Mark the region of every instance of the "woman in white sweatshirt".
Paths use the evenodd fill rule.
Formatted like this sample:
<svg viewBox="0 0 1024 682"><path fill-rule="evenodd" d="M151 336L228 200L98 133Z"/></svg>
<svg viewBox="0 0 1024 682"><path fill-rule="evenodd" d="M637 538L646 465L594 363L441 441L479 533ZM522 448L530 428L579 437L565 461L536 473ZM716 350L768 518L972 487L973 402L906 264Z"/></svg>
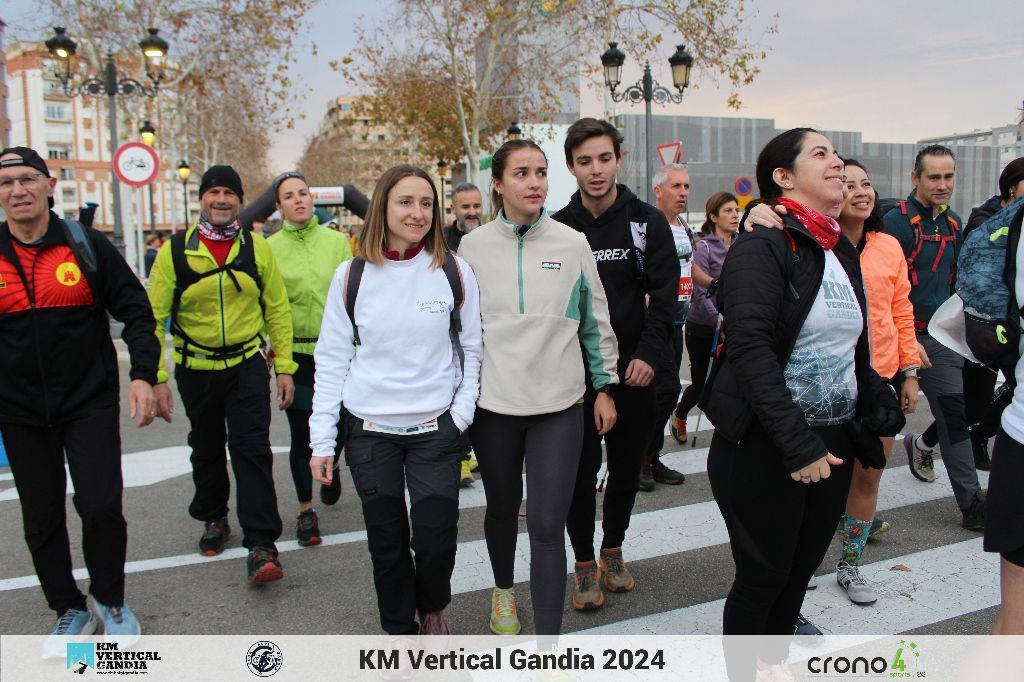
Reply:
<svg viewBox="0 0 1024 682"><path fill-rule="evenodd" d="M478 393L482 349L478 286L472 269L464 261L448 254L441 232L442 224L436 190L428 175L419 168L403 165L387 170L378 182L369 209L361 246L361 257L340 265L331 284L315 356L316 371L311 427L311 468L316 481L329 485L332 476L331 465L341 415L346 461L362 505L382 627L390 635L449 634L443 611L451 599L450 580L456 556L460 462L459 436L472 422ZM350 277L350 269L364 267L360 278ZM404 492L407 485L411 507L407 511ZM460 288L462 301L460 309L455 294Z"/></svg>

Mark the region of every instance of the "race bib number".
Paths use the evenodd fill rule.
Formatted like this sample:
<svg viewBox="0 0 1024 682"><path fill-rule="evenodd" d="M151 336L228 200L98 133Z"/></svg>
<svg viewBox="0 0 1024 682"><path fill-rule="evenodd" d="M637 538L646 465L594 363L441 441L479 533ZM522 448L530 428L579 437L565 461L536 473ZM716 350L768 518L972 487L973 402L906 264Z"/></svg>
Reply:
<svg viewBox="0 0 1024 682"><path fill-rule="evenodd" d="M680 277L678 291L678 301L689 301L692 296L693 288L692 277Z"/></svg>
<svg viewBox="0 0 1024 682"><path fill-rule="evenodd" d="M364 430L368 432L374 432L395 435L416 435L424 433L433 432L438 430L437 418L417 425L402 427L387 426L364 420L363 425Z"/></svg>

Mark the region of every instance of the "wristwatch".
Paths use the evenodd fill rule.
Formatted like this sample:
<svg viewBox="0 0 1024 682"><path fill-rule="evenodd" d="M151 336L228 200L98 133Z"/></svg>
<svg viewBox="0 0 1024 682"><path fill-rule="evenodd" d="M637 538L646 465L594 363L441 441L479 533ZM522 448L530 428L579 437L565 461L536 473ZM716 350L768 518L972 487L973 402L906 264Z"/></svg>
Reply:
<svg viewBox="0 0 1024 682"><path fill-rule="evenodd" d="M902 371L904 378L918 378L918 374L919 366L910 366L903 369Z"/></svg>

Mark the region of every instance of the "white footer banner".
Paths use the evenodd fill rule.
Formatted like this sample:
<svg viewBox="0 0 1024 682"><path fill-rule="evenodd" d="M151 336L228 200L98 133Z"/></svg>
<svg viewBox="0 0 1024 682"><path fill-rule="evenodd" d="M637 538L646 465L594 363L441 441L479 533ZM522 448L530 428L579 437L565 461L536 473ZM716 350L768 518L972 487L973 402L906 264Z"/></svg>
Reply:
<svg viewBox="0 0 1024 682"><path fill-rule="evenodd" d="M570 634L556 638L472 636L428 637L258 635L248 636L145 636L133 642L96 638L53 640L37 636L0 636L0 681L73 680L101 676L114 679L251 681L261 678L301 681L338 680L346 682L387 679L422 680L554 680L733 681L784 682L799 680L926 680L1024 682L1024 637L910 635L789 637L656 636L574 636Z"/></svg>

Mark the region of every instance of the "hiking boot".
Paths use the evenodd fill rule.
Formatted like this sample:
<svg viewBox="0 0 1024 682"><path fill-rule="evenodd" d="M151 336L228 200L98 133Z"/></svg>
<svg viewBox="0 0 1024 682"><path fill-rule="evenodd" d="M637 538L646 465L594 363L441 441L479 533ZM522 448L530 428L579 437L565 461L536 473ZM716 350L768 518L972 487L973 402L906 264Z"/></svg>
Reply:
<svg viewBox="0 0 1024 682"><path fill-rule="evenodd" d="M687 438L687 425L685 416L681 418L677 416L673 413L670 418L670 433L675 440L679 443L685 445Z"/></svg>
<svg viewBox="0 0 1024 682"><path fill-rule="evenodd" d="M925 450L917 445L917 439L915 433L905 434L903 442L904 448L907 454L909 467L912 474L919 480L930 483L935 481L935 476L933 463L934 449Z"/></svg>
<svg viewBox="0 0 1024 682"><path fill-rule="evenodd" d="M223 517L219 519L205 522L204 527L204 532L199 542L199 550L200 554L208 557L220 554L224 549L231 532L227 517Z"/></svg>
<svg viewBox="0 0 1024 682"><path fill-rule="evenodd" d="M475 479L472 473L470 460L465 459L461 461L461 471L460 475L459 486L465 488L473 485Z"/></svg>
<svg viewBox="0 0 1024 682"><path fill-rule="evenodd" d="M981 471L989 471L991 468L991 461L988 449L988 440L971 430L971 441L974 460L976 470Z"/></svg>
<svg viewBox="0 0 1024 682"><path fill-rule="evenodd" d="M819 636L823 634L821 630L803 616L802 613L798 613L794 628L794 635L802 635Z"/></svg>
<svg viewBox="0 0 1024 682"><path fill-rule="evenodd" d="M445 618L443 609L435 612L420 613L420 635L435 635L448 636L452 634L450 627Z"/></svg>
<svg viewBox="0 0 1024 682"><path fill-rule="evenodd" d="M321 485L319 493L321 501L324 505L330 506L336 504L340 498L341 492L341 488L340 471L338 467L334 467L332 474L332 480L330 485Z"/></svg>
<svg viewBox="0 0 1024 682"><path fill-rule="evenodd" d="M963 518L962 527L968 530L977 531L984 531L985 526L986 508L986 491L980 489L976 494L969 508L962 510Z"/></svg>
<svg viewBox="0 0 1024 682"><path fill-rule="evenodd" d="M575 609L580 611L595 610L604 605L605 597L600 585L600 571L595 561L591 560L587 562L577 562L575 566L572 604Z"/></svg>
<svg viewBox="0 0 1024 682"><path fill-rule="evenodd" d="M476 474L479 470L479 464L473 449L470 449L469 454L470 471Z"/></svg>
<svg viewBox="0 0 1024 682"><path fill-rule="evenodd" d="M298 544L305 547L318 545L321 544L322 540L318 524L318 516L314 509L309 509L299 513L297 517L297 536Z"/></svg>
<svg viewBox="0 0 1024 682"><path fill-rule="evenodd" d="M839 561L836 568L837 572L836 578L839 585L845 589L851 601L856 604L863 605L873 604L878 599L873 589L860 573L858 566L852 565L845 561Z"/></svg>
<svg viewBox="0 0 1024 682"><path fill-rule="evenodd" d="M645 456L642 461L642 464L638 480L638 487L640 491L647 492L653 491L655 487L655 481L651 473L652 459L653 458Z"/></svg>
<svg viewBox="0 0 1024 682"><path fill-rule="evenodd" d="M685 480L685 475L668 467L660 461L660 457L656 457L652 459L651 468L651 473L655 482L668 485L681 485Z"/></svg>
<svg viewBox="0 0 1024 682"><path fill-rule="evenodd" d="M492 593L492 599L490 621L490 630L496 635L517 635L521 630L521 625L517 613L517 607L514 588L504 589L495 587Z"/></svg>
<svg viewBox="0 0 1024 682"><path fill-rule="evenodd" d="M87 609L69 609L59 616L50 634L43 643L42 658L65 658L67 650L66 643L79 641L83 638L96 632L100 623L91 610Z"/></svg>
<svg viewBox="0 0 1024 682"><path fill-rule="evenodd" d="M253 585L275 581L285 577L279 560L277 551L264 547L254 547L248 552L247 565L248 585Z"/></svg>
<svg viewBox="0 0 1024 682"><path fill-rule="evenodd" d="M635 582L626 566L622 556L621 548L601 548L599 560L599 569L602 574L602 581L605 588L611 592L626 592L635 589Z"/></svg>
<svg viewBox="0 0 1024 682"><path fill-rule="evenodd" d="M131 646L138 641L141 635L141 627L134 613L126 604L119 606L108 606L100 603L91 595L88 600L88 607L97 617L102 625L105 640L109 642L115 642L120 646Z"/></svg>

